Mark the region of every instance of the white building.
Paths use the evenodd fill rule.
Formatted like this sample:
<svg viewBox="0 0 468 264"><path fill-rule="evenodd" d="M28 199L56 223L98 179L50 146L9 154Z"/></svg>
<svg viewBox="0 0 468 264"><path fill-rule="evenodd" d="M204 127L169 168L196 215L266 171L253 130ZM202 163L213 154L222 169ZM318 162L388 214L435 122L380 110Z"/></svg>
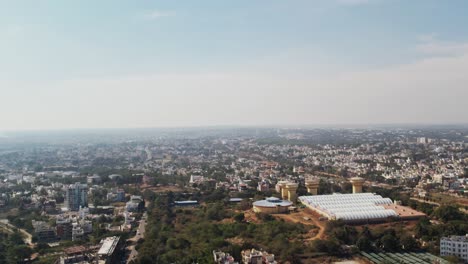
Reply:
<svg viewBox="0 0 468 264"><path fill-rule="evenodd" d="M465 263L468 263L468 234L464 235L466 236L458 236L442 237L440 241L440 255L443 256L456 256L464 260Z"/></svg>
<svg viewBox="0 0 468 264"><path fill-rule="evenodd" d="M198 184L204 182L205 180L204 176L196 175L191 175L189 183L192 185L194 184Z"/></svg>

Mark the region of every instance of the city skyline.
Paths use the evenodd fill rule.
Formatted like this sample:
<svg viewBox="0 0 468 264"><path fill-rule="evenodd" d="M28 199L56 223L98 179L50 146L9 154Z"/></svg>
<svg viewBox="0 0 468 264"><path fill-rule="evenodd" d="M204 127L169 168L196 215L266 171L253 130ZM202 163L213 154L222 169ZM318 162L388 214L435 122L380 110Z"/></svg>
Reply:
<svg viewBox="0 0 468 264"><path fill-rule="evenodd" d="M0 2L0 112L0 131L50 129L178 127L227 126L288 126L354 124L466 124L468 119L465 101L468 95L466 70L468 66L468 29L460 26L468 22L464 12L468 7L465 1L453 1L449 4L436 1L365 0L311 1L237 1L233 3L222 3L215 1L185 2L146 1L138 2L111 1L66 3L58 1L31 2L21 1Z"/></svg>

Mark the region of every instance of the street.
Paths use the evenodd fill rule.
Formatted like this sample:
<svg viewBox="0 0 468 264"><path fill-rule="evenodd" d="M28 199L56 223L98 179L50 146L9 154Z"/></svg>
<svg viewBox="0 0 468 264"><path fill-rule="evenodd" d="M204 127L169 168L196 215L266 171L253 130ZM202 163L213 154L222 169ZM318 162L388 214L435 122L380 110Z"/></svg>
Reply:
<svg viewBox="0 0 468 264"><path fill-rule="evenodd" d="M139 239L144 239L146 225L147 223L147 213L145 212L143 216L137 229L136 235L126 241L132 243L127 248L128 251L130 251L130 254L127 260L127 263L129 263L133 260L137 258L138 254L137 250L135 249L136 243L137 243Z"/></svg>

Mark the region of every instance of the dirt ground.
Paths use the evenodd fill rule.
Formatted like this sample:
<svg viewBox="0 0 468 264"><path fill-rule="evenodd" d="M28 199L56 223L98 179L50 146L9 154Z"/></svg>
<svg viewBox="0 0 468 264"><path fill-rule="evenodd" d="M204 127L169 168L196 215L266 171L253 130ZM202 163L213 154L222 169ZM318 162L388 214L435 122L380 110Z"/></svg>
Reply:
<svg viewBox="0 0 468 264"><path fill-rule="evenodd" d="M255 213L254 214L253 210L246 210L248 211L244 211L244 215L245 219L247 222L256 223L260 223L260 221L257 217Z"/></svg>
<svg viewBox="0 0 468 264"><path fill-rule="evenodd" d="M299 211L288 214L279 214L273 215L277 218L279 218L289 222L297 223L301 223L305 225L312 225L316 227L310 231L305 241L311 241L319 239L325 239L325 233L324 235L325 229L326 221L319 221L320 215L313 211L309 209L305 208L306 209L299 209Z"/></svg>

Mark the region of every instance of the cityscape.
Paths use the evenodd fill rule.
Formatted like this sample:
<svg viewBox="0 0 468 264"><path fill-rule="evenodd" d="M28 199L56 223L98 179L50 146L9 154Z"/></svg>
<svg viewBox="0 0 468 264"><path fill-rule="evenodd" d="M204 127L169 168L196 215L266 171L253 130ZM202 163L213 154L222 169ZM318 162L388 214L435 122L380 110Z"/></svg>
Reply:
<svg viewBox="0 0 468 264"><path fill-rule="evenodd" d="M467 260L468 167L468 127L464 126L405 128L264 128L164 129L64 132L58 141L56 135L39 135L33 131L19 136L12 132L0 140L0 209L3 251L1 257L8 263L296 263L452 263Z"/></svg>
<svg viewBox="0 0 468 264"><path fill-rule="evenodd" d="M0 0L0 264L468 264L468 12L468 0L151 0L40 0Z"/></svg>

